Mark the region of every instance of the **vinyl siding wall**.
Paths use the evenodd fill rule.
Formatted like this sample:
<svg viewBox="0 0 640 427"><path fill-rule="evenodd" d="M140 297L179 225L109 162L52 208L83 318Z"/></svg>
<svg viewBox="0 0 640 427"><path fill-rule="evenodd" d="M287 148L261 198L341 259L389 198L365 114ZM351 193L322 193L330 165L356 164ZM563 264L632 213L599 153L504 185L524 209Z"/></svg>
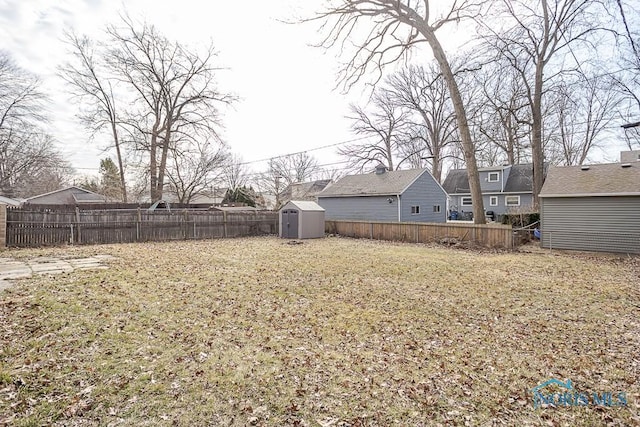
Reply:
<svg viewBox="0 0 640 427"><path fill-rule="evenodd" d="M420 222L441 223L446 222L447 212L447 195L430 174L424 173L401 195L401 222ZM420 214L411 214L411 206L420 206ZM432 211L436 205L440 205L440 212L436 213Z"/></svg>
<svg viewBox="0 0 640 427"><path fill-rule="evenodd" d="M503 183L506 183L506 179L509 174L503 174L503 170L494 170L492 171L480 171L479 174L480 183L482 192L499 192L503 190ZM488 178L491 173L498 173L498 182L489 182Z"/></svg>
<svg viewBox="0 0 640 427"><path fill-rule="evenodd" d="M325 209L325 219L330 220L351 220L374 221L398 221L398 201L396 196L360 196L358 197L318 197L318 204ZM387 202L390 197L393 203Z"/></svg>
<svg viewBox="0 0 640 427"><path fill-rule="evenodd" d="M545 248L627 253L640 253L640 196L620 197L591 197L541 198L541 246Z"/></svg>
<svg viewBox="0 0 640 427"><path fill-rule="evenodd" d="M504 194L483 194L483 200L485 211L493 211L497 216L508 212L510 208L517 209L530 208L533 204L533 199L532 194ZM450 207L453 210L457 210L460 212L473 212L473 205L466 206L462 206L462 197L470 197L470 195L466 195L464 196L452 196L452 203ZM520 205L512 207L510 206L506 206L506 196L516 196L520 195ZM490 206L490 196L497 196L498 200L498 206Z"/></svg>

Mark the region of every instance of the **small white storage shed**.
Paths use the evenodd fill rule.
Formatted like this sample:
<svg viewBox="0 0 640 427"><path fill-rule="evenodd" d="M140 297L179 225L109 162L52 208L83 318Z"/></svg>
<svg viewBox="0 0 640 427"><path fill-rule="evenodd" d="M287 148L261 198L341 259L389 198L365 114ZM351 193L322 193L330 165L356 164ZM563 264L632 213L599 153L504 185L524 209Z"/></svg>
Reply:
<svg viewBox="0 0 640 427"><path fill-rule="evenodd" d="M279 212L280 237L284 238L295 239L320 238L325 236L325 210L319 205L312 201L290 201L283 206Z"/></svg>

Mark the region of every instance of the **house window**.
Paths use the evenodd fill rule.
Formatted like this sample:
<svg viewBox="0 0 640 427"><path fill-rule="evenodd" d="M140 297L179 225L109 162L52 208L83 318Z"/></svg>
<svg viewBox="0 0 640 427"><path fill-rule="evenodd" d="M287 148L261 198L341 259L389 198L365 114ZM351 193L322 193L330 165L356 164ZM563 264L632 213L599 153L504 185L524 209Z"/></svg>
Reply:
<svg viewBox="0 0 640 427"><path fill-rule="evenodd" d="M498 182L499 180L499 172L489 172L488 177L488 182Z"/></svg>
<svg viewBox="0 0 640 427"><path fill-rule="evenodd" d="M492 206L498 206L498 196L490 196L489 201L489 205Z"/></svg>
<svg viewBox="0 0 640 427"><path fill-rule="evenodd" d="M506 196L505 199L505 205L508 206L520 206L520 196L518 195L516 196Z"/></svg>
<svg viewBox="0 0 640 427"><path fill-rule="evenodd" d="M420 206L411 206L411 214L413 215L420 214Z"/></svg>
<svg viewBox="0 0 640 427"><path fill-rule="evenodd" d="M472 206L472 198L470 197L462 197L461 200L461 206Z"/></svg>
<svg viewBox="0 0 640 427"><path fill-rule="evenodd" d="M433 208L433 212L436 213L440 213L441 211L441 206L439 205L434 205Z"/></svg>

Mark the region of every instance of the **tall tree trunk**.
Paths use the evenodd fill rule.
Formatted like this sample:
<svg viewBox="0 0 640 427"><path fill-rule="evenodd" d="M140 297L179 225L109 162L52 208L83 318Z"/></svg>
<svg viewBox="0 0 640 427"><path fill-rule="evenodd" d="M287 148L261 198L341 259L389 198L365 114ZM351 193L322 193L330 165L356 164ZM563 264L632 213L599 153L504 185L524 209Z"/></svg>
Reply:
<svg viewBox="0 0 640 427"><path fill-rule="evenodd" d="M438 63L449 89L450 94L454 107L468 174L468 178L473 207L474 223L479 224L486 224L484 207L477 165L475 153L475 147L470 132L463 101L456 81L445 53L434 32L427 29L422 29L422 33L432 49L434 56Z"/></svg>
<svg viewBox="0 0 640 427"><path fill-rule="evenodd" d="M543 70L544 64L541 57L537 62L536 67L532 108L532 140L531 144L532 154L533 178L533 210L539 210L539 194L544 181L544 153L542 141L542 100Z"/></svg>
<svg viewBox="0 0 640 427"><path fill-rule="evenodd" d="M385 143L385 148L388 161L388 167L390 171L393 171L394 169L393 156L391 140L391 134L387 134L386 136Z"/></svg>
<svg viewBox="0 0 640 427"><path fill-rule="evenodd" d="M433 144L432 157L432 176L436 179L438 183L441 183L441 176L442 172L441 167L440 144Z"/></svg>
<svg viewBox="0 0 640 427"><path fill-rule="evenodd" d="M158 195L158 169L157 162L158 138L159 138L157 129L158 127L157 122L153 127L151 136L150 149L150 192L151 202L154 202L160 199L161 196Z"/></svg>
<svg viewBox="0 0 640 427"><path fill-rule="evenodd" d="M171 130L172 123L168 123L166 127L165 135L164 135L161 155L161 159L158 171L157 190L158 199L161 199L163 196L164 185L164 181L167 165L168 154L170 146Z"/></svg>
<svg viewBox="0 0 640 427"><path fill-rule="evenodd" d="M124 172L124 166L119 139L115 122L113 120L111 123L111 127L114 140L117 157L119 172L120 182L122 201L127 204L128 199L127 195L126 182Z"/></svg>

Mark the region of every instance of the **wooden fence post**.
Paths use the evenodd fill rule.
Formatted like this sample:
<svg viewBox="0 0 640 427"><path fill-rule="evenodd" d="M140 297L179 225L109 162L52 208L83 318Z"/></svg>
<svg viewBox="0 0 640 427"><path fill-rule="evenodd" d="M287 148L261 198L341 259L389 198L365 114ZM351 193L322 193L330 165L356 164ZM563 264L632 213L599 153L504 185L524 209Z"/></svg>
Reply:
<svg viewBox="0 0 640 427"><path fill-rule="evenodd" d="M75 211L76 231L77 240L78 244L81 244L80 217L79 207L76 206ZM72 243L73 245L73 240Z"/></svg>
<svg viewBox="0 0 640 427"><path fill-rule="evenodd" d="M223 237L226 238L227 238L227 211L225 210L223 210L223 233L224 233Z"/></svg>
<svg viewBox="0 0 640 427"><path fill-rule="evenodd" d="M6 234L7 226L7 206L4 204L0 204L0 248L6 247L6 243L7 232Z"/></svg>

